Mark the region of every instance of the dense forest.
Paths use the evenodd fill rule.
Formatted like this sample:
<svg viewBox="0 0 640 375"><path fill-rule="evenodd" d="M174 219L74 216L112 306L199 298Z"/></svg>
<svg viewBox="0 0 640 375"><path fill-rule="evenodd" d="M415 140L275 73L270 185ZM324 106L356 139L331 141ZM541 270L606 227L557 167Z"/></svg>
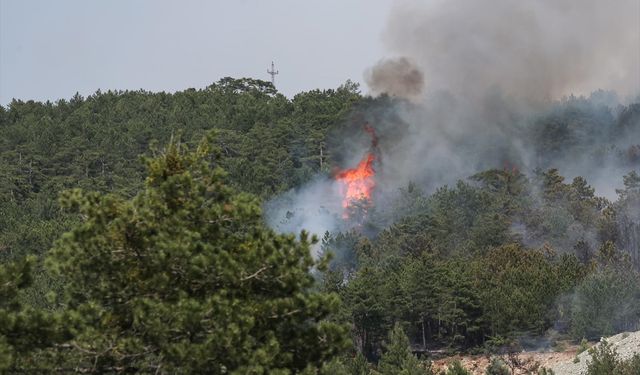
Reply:
<svg viewBox="0 0 640 375"><path fill-rule="evenodd" d="M263 217L271 203L319 177L331 179L345 164L344 139L367 123L402 122L393 111L413 104L388 96L368 97L350 80L335 90L301 92L290 99L277 92L271 83L252 79L225 78L201 90L190 89L172 94L140 91L102 92L52 103L14 100L0 112L0 369L92 372L225 373L426 374L429 370L418 362L434 351L498 353L515 348L552 348L559 339L589 340L640 327L640 143L632 137L640 133L640 102L624 105L605 103L603 91L586 98L573 97L550 104L548 110L526 119L523 135L537 155L535 168L525 170L508 163L488 165L450 185L435 186L412 180L385 196L383 204L356 206L337 232L283 234ZM564 177L554 162L578 157L604 169L612 159L626 173L614 182L615 196L599 197L586 176ZM397 131L378 128L381 143Z"/></svg>

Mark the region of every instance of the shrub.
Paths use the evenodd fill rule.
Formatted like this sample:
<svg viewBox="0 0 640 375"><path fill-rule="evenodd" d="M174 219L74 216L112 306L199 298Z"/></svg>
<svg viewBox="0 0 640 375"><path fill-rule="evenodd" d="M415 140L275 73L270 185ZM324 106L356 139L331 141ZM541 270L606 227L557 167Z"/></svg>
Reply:
<svg viewBox="0 0 640 375"><path fill-rule="evenodd" d="M510 375L510 370L509 368L503 360L498 357L493 357L485 373L487 375Z"/></svg>
<svg viewBox="0 0 640 375"><path fill-rule="evenodd" d="M589 349L588 342L586 339L587 338L583 338L580 343L577 354L580 354Z"/></svg>
<svg viewBox="0 0 640 375"><path fill-rule="evenodd" d="M587 367L587 375L612 375L619 363L616 352L606 340L602 340L600 344L590 349L589 352L591 354L592 360Z"/></svg>
<svg viewBox="0 0 640 375"><path fill-rule="evenodd" d="M465 369L462 365L460 361L456 360L456 361L452 362L448 368L446 375L471 375L471 373Z"/></svg>

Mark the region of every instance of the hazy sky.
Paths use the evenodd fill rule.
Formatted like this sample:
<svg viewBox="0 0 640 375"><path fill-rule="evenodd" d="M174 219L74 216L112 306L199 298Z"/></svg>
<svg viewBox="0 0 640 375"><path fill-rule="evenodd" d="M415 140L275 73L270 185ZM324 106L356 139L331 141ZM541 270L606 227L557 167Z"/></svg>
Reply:
<svg viewBox="0 0 640 375"><path fill-rule="evenodd" d="M266 71L273 59L280 73L276 78L276 87L289 96L301 91L317 88L335 88L347 79L362 82L364 70L384 56L381 37L392 0L271 0L199 1L119 0L101 1L79 0L0 0L0 104L7 104L12 98L46 100L69 98L77 91L86 96L100 89L144 89L154 91L175 91L191 87L202 88L224 76L270 79Z"/></svg>

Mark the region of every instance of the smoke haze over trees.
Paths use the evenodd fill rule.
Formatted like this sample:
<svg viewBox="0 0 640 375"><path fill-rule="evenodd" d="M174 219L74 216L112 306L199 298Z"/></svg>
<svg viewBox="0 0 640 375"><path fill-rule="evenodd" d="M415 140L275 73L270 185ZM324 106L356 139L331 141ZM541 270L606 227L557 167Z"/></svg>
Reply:
<svg viewBox="0 0 640 375"><path fill-rule="evenodd" d="M567 178L584 177L599 195L614 200L622 177L634 169L639 158L640 142L638 95L640 91L640 23L637 19L640 8L638 1L624 0L609 5L598 1L528 1L514 2L498 0L487 4L471 1L399 2L393 7L383 39L390 54L400 57L381 60L364 74L371 93L383 96L356 109L361 116L350 121L351 128L332 137L333 155L343 167L354 166L367 149L360 130L365 122L373 127L379 136L379 162L376 178L376 198L382 206L401 188L413 182L429 192L487 169L502 168L518 170L527 175L555 167ZM322 179L287 196L285 202L274 204L274 223L293 210L301 211L299 217L279 226L286 231L296 231L306 227L319 234L337 227L335 208L328 205L336 191L333 181ZM305 198L310 195L326 197L314 203Z"/></svg>

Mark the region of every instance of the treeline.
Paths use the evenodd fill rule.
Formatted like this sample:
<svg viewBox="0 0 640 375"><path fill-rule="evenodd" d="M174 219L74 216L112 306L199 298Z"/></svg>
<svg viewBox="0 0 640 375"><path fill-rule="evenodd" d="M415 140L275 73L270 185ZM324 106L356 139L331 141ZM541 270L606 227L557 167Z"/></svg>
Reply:
<svg viewBox="0 0 640 375"><path fill-rule="evenodd" d="M320 150L326 142L326 135L339 125L354 104L362 99L355 84L348 82L337 90L311 91L299 94L290 100L277 92L270 83L258 80L226 78L202 90L191 89L173 94L136 91L96 93L86 98L76 94L72 99L45 103L14 100L6 107L0 107L0 258L19 257L30 254L43 254L59 234L70 227L68 216L56 204L59 193L65 189L82 188L93 191L112 192L132 196L141 188L145 171L139 157L149 153L154 141L163 146L174 136L194 145L211 129L217 130L215 145L222 156L220 163L228 172L231 185L265 199L302 183L321 171ZM331 159L327 158L324 168L328 170Z"/></svg>

